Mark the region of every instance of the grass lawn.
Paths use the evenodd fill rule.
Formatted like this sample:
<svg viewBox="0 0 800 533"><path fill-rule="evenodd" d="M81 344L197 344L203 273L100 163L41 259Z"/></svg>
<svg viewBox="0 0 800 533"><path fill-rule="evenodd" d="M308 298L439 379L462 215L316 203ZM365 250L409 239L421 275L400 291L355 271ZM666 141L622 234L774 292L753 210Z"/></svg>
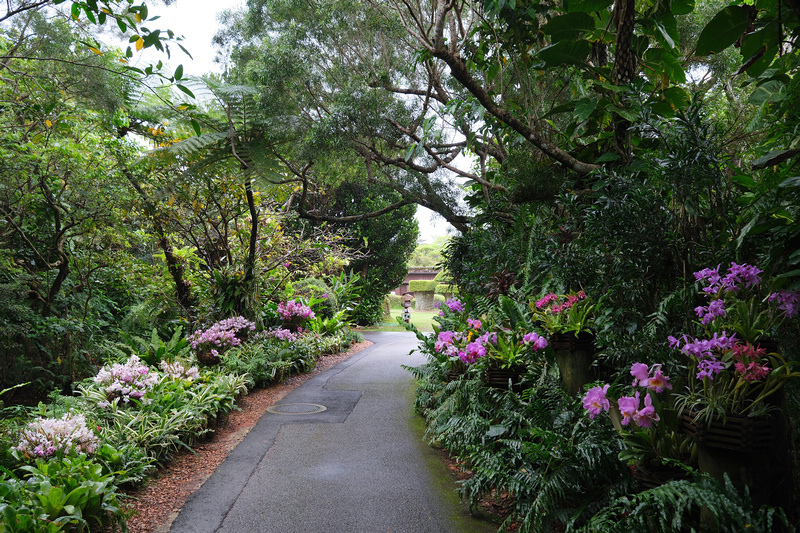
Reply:
<svg viewBox="0 0 800 533"><path fill-rule="evenodd" d="M439 311L420 312L411 310L411 322L415 327L422 332L432 332L433 318L438 315ZM358 329L364 331L407 331L397 323L397 318L401 316L402 312L400 309L391 309L391 319L387 319L383 322L372 326Z"/></svg>

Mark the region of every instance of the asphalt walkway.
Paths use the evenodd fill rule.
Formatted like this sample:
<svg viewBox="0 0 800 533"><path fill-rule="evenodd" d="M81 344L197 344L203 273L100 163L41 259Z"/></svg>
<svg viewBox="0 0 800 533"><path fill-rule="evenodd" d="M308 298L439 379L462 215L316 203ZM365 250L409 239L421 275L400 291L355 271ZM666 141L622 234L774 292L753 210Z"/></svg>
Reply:
<svg viewBox="0 0 800 533"><path fill-rule="evenodd" d="M422 442L423 423L413 412L414 378L401 366L425 363L423 355L409 353L416 345L416 338L411 333L373 333L364 336L376 344L301 385L273 407L278 413L266 413L217 470L187 502L169 530L176 533L247 532L280 533L440 533L491 532L497 528L470 516L455 492L456 484L435 452Z"/></svg>

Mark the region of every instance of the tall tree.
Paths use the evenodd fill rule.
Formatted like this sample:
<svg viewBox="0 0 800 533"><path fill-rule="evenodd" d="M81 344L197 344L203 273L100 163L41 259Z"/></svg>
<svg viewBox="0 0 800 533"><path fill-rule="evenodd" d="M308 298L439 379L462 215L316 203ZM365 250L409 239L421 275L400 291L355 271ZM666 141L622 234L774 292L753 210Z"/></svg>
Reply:
<svg viewBox="0 0 800 533"><path fill-rule="evenodd" d="M270 108L296 117L302 142L292 154L305 180L323 182L327 177L314 174L314 163L322 147L352 150L361 157L372 178L392 187L405 199L430 207L463 231L472 219L455 201L453 176L479 184L486 199L510 197L515 187L493 171L492 161L508 169L512 147L545 167L556 165L571 178L570 188L586 186L593 170L639 163L636 157L652 145L646 124L687 109L693 93L709 90L710 85L690 83L686 73L705 70L708 56L730 48L751 27L744 41L742 73L768 77L756 80L763 100L770 87L785 87L781 77L797 69L795 40L791 37L797 22L793 1L759 7L725 6L703 27L696 40L681 40L678 20L693 13L695 3L687 0L641 5L625 0L597 0L555 4L532 1L491 0L483 2L440 0L424 4L399 0L367 2L294 0L290 1L252 0L244 12L228 14L226 29L216 39L229 50L232 76L244 76L270 93ZM777 69L761 70L772 63Z"/></svg>

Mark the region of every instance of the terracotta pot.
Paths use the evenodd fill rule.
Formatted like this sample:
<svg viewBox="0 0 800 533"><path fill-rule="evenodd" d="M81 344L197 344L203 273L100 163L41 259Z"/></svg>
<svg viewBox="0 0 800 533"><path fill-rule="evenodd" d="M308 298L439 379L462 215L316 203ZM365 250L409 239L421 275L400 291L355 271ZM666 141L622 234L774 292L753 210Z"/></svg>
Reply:
<svg viewBox="0 0 800 533"><path fill-rule="evenodd" d="M588 333L580 333L577 337L573 334L551 334L549 344L553 348L563 387L566 392L572 396L578 393L586 383L590 383L594 378L592 367L595 352L594 343L594 336Z"/></svg>

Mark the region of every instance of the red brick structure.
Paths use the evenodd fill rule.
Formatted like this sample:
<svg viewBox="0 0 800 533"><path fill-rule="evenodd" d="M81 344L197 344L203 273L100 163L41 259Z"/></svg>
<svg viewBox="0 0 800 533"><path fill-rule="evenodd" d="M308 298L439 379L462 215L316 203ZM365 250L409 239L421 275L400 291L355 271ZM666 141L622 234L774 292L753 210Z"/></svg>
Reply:
<svg viewBox="0 0 800 533"><path fill-rule="evenodd" d="M401 295L408 291L409 282L412 280L421 280L432 281L440 271L434 267L409 267L407 275L402 285L399 286L393 293L397 295Z"/></svg>

